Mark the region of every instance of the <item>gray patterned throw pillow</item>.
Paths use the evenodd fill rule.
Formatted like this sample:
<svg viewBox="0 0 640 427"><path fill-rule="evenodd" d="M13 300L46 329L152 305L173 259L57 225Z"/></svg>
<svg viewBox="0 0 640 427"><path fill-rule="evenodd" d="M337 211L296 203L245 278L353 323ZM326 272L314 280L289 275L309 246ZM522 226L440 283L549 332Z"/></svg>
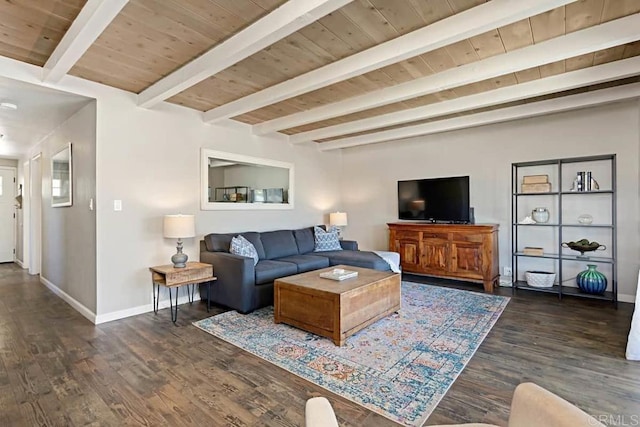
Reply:
<svg viewBox="0 0 640 427"><path fill-rule="evenodd" d="M232 238L230 248L230 253L235 254L240 256L249 257L253 258L254 267L258 263L259 257L256 249L254 245L241 235Z"/></svg>
<svg viewBox="0 0 640 427"><path fill-rule="evenodd" d="M331 228L327 231L326 231L320 227L316 226L314 227L315 243L315 247L314 252L333 251L338 250L342 250L339 240L338 236L338 232L335 228Z"/></svg>

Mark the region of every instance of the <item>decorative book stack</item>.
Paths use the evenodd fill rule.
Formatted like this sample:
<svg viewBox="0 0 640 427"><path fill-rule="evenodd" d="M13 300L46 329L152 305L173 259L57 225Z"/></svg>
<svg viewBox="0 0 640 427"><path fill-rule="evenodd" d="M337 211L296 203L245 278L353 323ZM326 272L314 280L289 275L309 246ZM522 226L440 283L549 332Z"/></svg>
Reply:
<svg viewBox="0 0 640 427"><path fill-rule="evenodd" d="M532 247L526 246L528 247L524 247L523 252L525 255L542 256L544 253L543 248L539 247Z"/></svg>
<svg viewBox="0 0 640 427"><path fill-rule="evenodd" d="M521 187L521 193L542 193L551 192L551 185L548 179L548 175L531 175L523 177L523 181Z"/></svg>
<svg viewBox="0 0 640 427"><path fill-rule="evenodd" d="M352 278L358 277L358 272L349 270L335 268L330 271L319 273L320 277L333 280L340 281Z"/></svg>

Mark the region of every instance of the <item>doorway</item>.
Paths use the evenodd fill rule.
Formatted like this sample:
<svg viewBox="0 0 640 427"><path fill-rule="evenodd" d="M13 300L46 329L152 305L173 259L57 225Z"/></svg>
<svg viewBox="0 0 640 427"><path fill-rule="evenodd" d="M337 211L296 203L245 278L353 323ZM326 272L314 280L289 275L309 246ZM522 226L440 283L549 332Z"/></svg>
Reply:
<svg viewBox="0 0 640 427"><path fill-rule="evenodd" d="M30 209L30 183L30 161L28 160L23 163L22 178L23 178L22 199L22 223L17 226L22 227L22 268L28 269L29 265L30 229L29 215Z"/></svg>
<svg viewBox="0 0 640 427"><path fill-rule="evenodd" d="M38 154L32 158L30 163L29 192L29 216L30 232L29 237L29 274L34 275L40 274L41 264L41 231L42 227L41 223L42 219L42 184L41 155Z"/></svg>
<svg viewBox="0 0 640 427"><path fill-rule="evenodd" d="M0 167L0 263L14 262L15 250L16 210L15 204L16 188L16 168L10 167Z"/></svg>

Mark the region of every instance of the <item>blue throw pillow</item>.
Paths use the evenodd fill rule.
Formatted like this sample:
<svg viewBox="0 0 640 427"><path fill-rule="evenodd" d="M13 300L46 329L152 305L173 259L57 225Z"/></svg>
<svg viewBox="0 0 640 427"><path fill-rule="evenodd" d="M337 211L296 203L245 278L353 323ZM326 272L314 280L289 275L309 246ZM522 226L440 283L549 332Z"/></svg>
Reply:
<svg viewBox="0 0 640 427"><path fill-rule="evenodd" d="M230 253L235 254L241 256L253 258L254 267L258 263L259 257L256 249L254 245L241 235L232 238L230 246Z"/></svg>
<svg viewBox="0 0 640 427"><path fill-rule="evenodd" d="M316 226L314 227L315 243L315 247L314 251L316 252L331 251L342 250L339 240L338 233L337 229L331 228L327 231L326 231L320 227Z"/></svg>

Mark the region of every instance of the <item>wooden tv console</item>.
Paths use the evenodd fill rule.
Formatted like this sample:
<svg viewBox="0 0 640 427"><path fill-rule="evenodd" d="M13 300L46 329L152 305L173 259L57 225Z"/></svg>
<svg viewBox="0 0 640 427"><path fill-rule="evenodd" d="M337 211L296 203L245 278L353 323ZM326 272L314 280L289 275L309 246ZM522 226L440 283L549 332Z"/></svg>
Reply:
<svg viewBox="0 0 640 427"><path fill-rule="evenodd" d="M390 231L389 242L389 251L399 252L403 272L414 273L483 283L485 292L492 292L499 279L498 224L446 224L407 222L387 223Z"/></svg>

